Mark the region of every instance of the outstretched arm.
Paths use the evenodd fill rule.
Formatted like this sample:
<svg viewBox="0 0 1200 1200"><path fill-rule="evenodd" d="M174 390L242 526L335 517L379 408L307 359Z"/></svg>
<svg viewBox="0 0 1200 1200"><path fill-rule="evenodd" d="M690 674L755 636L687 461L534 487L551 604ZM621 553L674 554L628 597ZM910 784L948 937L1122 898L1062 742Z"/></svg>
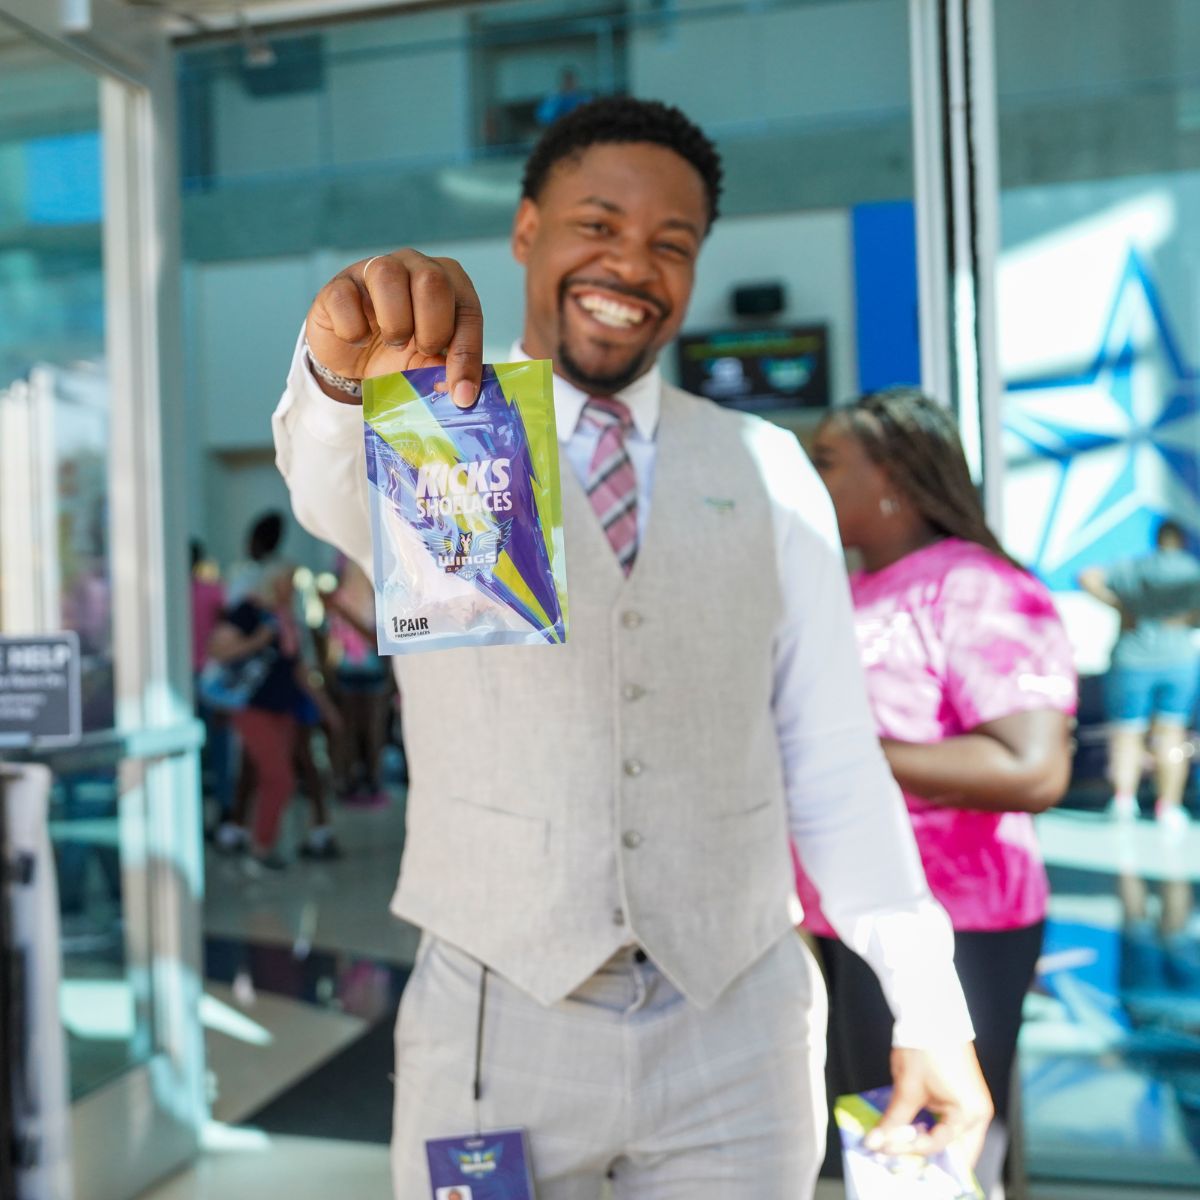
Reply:
<svg viewBox="0 0 1200 1200"><path fill-rule="evenodd" d="M946 913L930 895L907 811L881 751L867 699L837 527L827 494L799 447L783 433L764 434L764 475L772 485L785 613L776 644L774 716L782 756L792 835L804 867L820 893L823 910L842 941L867 961L878 976L894 1016L894 1099L878 1131L885 1150L925 1153L957 1138L977 1158L992 1109L973 1046L973 1028L954 965L954 935ZM942 1118L930 1141L909 1128L923 1106Z"/></svg>
<svg viewBox="0 0 1200 1200"><path fill-rule="evenodd" d="M1120 599L1109 585L1105 571L1101 568L1094 567L1086 569L1079 574L1078 581L1081 589L1112 608L1120 610L1122 606Z"/></svg>
<svg viewBox="0 0 1200 1200"><path fill-rule="evenodd" d="M476 398L482 373L482 315L475 289L461 266L454 260L428 257L408 248L354 263L340 272L320 290L307 315L304 333L298 342L286 388L273 419L278 466L290 490L294 512L304 528L343 551L370 573L372 559L361 399L313 373L312 360L348 381L445 361L448 387L456 404L470 408Z"/></svg>

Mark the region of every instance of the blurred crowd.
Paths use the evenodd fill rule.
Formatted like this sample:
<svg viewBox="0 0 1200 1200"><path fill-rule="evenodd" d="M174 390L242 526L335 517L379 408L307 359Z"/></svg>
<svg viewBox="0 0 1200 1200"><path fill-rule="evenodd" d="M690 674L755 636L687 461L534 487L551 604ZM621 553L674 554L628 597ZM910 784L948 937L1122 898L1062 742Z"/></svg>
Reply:
<svg viewBox="0 0 1200 1200"><path fill-rule="evenodd" d="M207 834L219 853L248 855L248 861L266 870L284 870L290 862L281 845L286 813L295 796L308 804L308 827L296 850L301 857L319 859L342 857L332 817L336 805L379 808L392 802L388 786L405 782L394 679L375 647L374 593L371 582L356 564L340 556L332 572L319 573L282 555L286 519L274 510L258 516L247 533L243 557L223 571L195 541L191 548L192 656L198 711L208 734L202 760Z"/></svg>

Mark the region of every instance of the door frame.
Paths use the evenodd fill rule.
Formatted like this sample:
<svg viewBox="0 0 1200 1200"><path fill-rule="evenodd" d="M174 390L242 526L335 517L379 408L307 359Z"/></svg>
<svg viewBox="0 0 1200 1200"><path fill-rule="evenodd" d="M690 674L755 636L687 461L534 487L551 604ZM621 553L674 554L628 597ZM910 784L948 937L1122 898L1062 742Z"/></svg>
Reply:
<svg viewBox="0 0 1200 1200"><path fill-rule="evenodd" d="M203 1032L198 1017L203 981L201 942L203 879L197 734L190 676L186 496L164 481L184 478L180 280L180 217L173 51L154 14L106 0L0 0L0 16L29 36L94 73L99 79L104 211L105 341L111 400L109 487L114 656L117 682L115 729L86 738L84 746L47 757L53 768L67 770L79 754L118 765L122 828L136 824L137 862L122 862L122 887L145 937L127 939L129 970L149 999L153 1041L150 1059L75 1103L72 1115L76 1195L92 1200L127 1200L197 1155L206 1115Z"/></svg>

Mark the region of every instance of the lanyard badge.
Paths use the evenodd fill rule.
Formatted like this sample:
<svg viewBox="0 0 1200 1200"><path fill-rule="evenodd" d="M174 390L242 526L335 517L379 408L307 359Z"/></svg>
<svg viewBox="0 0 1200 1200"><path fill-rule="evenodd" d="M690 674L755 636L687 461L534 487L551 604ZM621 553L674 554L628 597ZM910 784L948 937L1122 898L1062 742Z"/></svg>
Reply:
<svg viewBox="0 0 1200 1200"><path fill-rule="evenodd" d="M479 998L475 1034L474 1076L471 1088L477 1119L475 1133L431 1140L425 1142L433 1200L535 1200L526 1130L518 1129L483 1132L478 1124L483 1090L483 1045L488 975L487 967L481 965Z"/></svg>
<svg viewBox="0 0 1200 1200"><path fill-rule="evenodd" d="M525 1131L520 1128L426 1141L433 1200L535 1200Z"/></svg>

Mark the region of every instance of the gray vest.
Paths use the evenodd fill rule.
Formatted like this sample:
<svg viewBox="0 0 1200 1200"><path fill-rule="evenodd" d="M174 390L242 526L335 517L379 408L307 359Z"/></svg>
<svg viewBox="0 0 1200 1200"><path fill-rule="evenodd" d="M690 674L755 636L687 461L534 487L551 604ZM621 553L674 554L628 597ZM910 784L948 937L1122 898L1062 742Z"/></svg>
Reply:
<svg viewBox="0 0 1200 1200"><path fill-rule="evenodd" d="M397 659L410 778L406 845L392 911L476 957L544 1004L556 1002L581 984L624 944L635 940L693 1003L705 1007L790 928L793 889L779 748L772 718L773 645L782 610L771 510L760 469L745 442L751 420L664 386L650 518L633 573L625 579L579 482L565 460L562 471L569 610L569 638L563 647L501 647L404 656Z"/></svg>

